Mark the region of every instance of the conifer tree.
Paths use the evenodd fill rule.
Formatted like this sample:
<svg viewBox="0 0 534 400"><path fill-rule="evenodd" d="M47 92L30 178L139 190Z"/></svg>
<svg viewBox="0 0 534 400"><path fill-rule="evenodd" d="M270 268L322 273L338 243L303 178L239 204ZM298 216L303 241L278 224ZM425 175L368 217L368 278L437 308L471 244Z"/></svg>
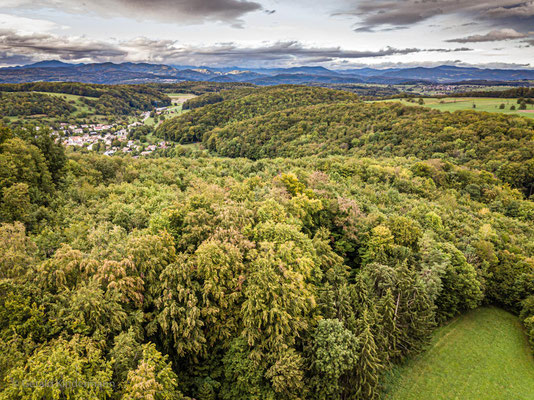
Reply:
<svg viewBox="0 0 534 400"><path fill-rule="evenodd" d="M395 319L395 303L392 291L389 287L384 296L379 301L377 309L378 318L377 329L377 336L376 340L381 358L384 364L389 364L397 355L397 339L399 332Z"/></svg>
<svg viewBox="0 0 534 400"><path fill-rule="evenodd" d="M346 273L345 266L340 265L329 269L325 274L326 281L320 291L318 301L318 306L321 311L322 316L327 319L337 319L344 322L353 324L355 320L355 316L353 300L353 288L347 283L348 277L348 273Z"/></svg>
<svg viewBox="0 0 534 400"><path fill-rule="evenodd" d="M363 310L362 315L358 322L359 328L359 339L360 347L359 356L355 369L356 391L355 398L359 400L372 400L377 398L378 394L379 376L382 369L378 353L378 349L371 329L372 321L370 322L369 311L367 308Z"/></svg>
<svg viewBox="0 0 534 400"><path fill-rule="evenodd" d="M354 308L359 311L360 315L364 309L368 308L370 303L370 296L368 283L363 273L359 273L356 278L355 283L353 287L353 294Z"/></svg>
<svg viewBox="0 0 534 400"><path fill-rule="evenodd" d="M425 290L423 285L420 280L415 271L411 270L405 262L399 267L399 276L397 297L395 301L395 321L401 333L398 339L397 343L400 353L404 355L411 351L420 349L429 339L433 328L435 325L435 307Z"/></svg>

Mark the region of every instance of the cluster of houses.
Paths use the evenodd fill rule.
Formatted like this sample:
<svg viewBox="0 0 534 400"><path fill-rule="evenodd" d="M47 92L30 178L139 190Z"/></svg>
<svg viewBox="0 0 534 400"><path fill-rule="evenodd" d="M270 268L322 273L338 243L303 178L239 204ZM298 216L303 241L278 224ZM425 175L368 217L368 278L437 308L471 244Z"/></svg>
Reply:
<svg viewBox="0 0 534 400"><path fill-rule="evenodd" d="M166 148L169 146L167 142L161 140L158 144L142 145L136 144L134 140L128 140L128 132L133 128L137 126L144 125L140 122L134 122L125 128L118 127L117 124L93 124L75 125L62 123L58 132L63 138L63 145L68 146L84 147L90 150L104 150L103 155L112 155L119 152L126 153L130 153L134 152L142 156L147 155L159 148Z"/></svg>
<svg viewBox="0 0 534 400"><path fill-rule="evenodd" d="M406 89L407 92L414 92L420 94L443 95L447 95L456 93L460 93L479 90L483 90L485 87L476 84L470 85L449 84L441 83L443 84L436 83L438 84L430 84L418 85L415 87Z"/></svg>

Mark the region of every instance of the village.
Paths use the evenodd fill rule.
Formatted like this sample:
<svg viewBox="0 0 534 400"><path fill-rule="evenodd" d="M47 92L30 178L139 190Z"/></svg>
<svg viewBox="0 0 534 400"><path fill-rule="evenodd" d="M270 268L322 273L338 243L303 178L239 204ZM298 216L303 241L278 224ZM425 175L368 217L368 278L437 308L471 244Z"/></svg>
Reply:
<svg viewBox="0 0 534 400"><path fill-rule="evenodd" d="M77 125L75 124L61 123L59 129L55 133L61 137L62 143L66 146L71 146L85 149L89 151L96 151L108 156L122 153L131 154L135 157L149 155L158 149L165 149L169 147L170 143L163 141L158 141L154 143L147 143L131 138L129 134L137 127L144 126L144 122L151 116L149 111L141 113L141 121L136 121L127 125L114 123L84 124ZM160 108L155 110L157 114L163 113L164 108Z"/></svg>

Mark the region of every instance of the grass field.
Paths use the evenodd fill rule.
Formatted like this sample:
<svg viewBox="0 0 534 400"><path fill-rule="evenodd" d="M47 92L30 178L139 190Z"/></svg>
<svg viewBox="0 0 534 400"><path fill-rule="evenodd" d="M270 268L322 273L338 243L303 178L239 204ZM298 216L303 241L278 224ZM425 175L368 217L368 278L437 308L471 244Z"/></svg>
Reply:
<svg viewBox="0 0 534 400"><path fill-rule="evenodd" d="M387 377L384 399L390 400L534 400L534 358L518 318L503 310L492 307L484 307L470 312L457 318L437 331L428 350L400 367L395 368Z"/></svg>
<svg viewBox="0 0 534 400"><path fill-rule="evenodd" d="M182 110L182 103L173 103L173 105L166 108L164 115L166 119L171 118L177 116L188 110ZM143 121L145 125L152 126L156 125L154 118L150 117ZM158 125L162 122L160 118L157 125Z"/></svg>
<svg viewBox="0 0 534 400"><path fill-rule="evenodd" d="M81 102L81 98L85 98L93 100L99 100L95 97L74 95L70 94L50 92L34 92L62 98L76 107L77 111L70 114L69 118L79 118L82 114L86 114L89 119L94 122L103 123L110 122L110 118L108 116L97 114L95 114L95 110L82 101ZM41 118L42 122L51 122L55 119L48 118L44 117L46 118ZM66 118L60 118L57 120L63 120Z"/></svg>
<svg viewBox="0 0 534 400"><path fill-rule="evenodd" d="M97 97L82 96L69 94L49 92L34 92L62 98L63 99L68 102L74 101L73 105L77 108L77 112L72 115L75 115L81 112L91 113L93 111L85 103L80 100L83 97L93 100L97 100Z"/></svg>
<svg viewBox="0 0 534 400"><path fill-rule="evenodd" d="M175 103L181 104L189 99L193 98L198 96L193 94L179 93L166 93L166 95L170 97L173 103L177 104Z"/></svg>
<svg viewBox="0 0 534 400"><path fill-rule="evenodd" d="M526 112L518 110L517 99L497 98L458 98L450 97L448 98L424 98L425 103L423 106L443 111L447 111L451 112L459 110L472 110L488 112L494 112L517 115L532 118L534 118L534 105L528 103ZM415 103L409 102L403 99L385 100L387 101L396 101L408 105L417 106L417 98ZM509 110L512 105L516 106L516 110ZM498 108L502 104L506 105L504 109ZM472 108L474 103L477 108Z"/></svg>

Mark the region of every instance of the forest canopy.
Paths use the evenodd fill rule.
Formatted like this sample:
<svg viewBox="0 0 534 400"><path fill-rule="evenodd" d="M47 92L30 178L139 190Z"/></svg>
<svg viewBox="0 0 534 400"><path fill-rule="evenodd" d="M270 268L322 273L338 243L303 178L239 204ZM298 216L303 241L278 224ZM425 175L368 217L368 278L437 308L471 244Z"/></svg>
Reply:
<svg viewBox="0 0 534 400"><path fill-rule="evenodd" d="M187 153L181 144L168 150L166 157L138 158L66 151L47 129L0 128L0 348L0 399L82 399L313 400L378 399L384 371L425 349L435 328L460 314L484 304L495 304L518 315L534 346L534 203L526 196L532 180L532 123L525 119L471 112L450 114L398 105L362 103L355 94L327 89L285 86L264 89L246 88L218 93L224 100L198 107L160 125L156 134L186 144L196 141L206 148ZM38 382L94 382L89 385L42 385Z"/></svg>
<svg viewBox="0 0 534 400"><path fill-rule="evenodd" d="M414 156L420 159L438 159L491 172L510 185L520 189L528 196L534 194L534 143L532 136L534 121L519 117L473 111L446 113L419 107L409 107L395 103L363 103L353 94L321 88L295 87L288 89L282 86L241 92L224 92L224 101L204 107L166 121L158 127L155 135L182 143L201 142L204 146L218 155L232 157L262 158L343 155L392 157L397 156Z"/></svg>

